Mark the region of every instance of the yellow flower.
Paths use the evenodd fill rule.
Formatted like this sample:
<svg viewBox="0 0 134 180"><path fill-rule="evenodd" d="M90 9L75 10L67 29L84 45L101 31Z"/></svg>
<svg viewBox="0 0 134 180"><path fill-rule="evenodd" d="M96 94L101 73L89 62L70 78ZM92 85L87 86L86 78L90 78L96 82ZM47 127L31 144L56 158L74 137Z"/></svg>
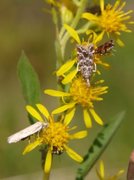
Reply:
<svg viewBox="0 0 134 180"><path fill-rule="evenodd" d="M87 135L87 131L82 131L72 134L69 133L69 131L75 128L69 128L69 124L70 120L68 121L66 118L66 123L61 117L61 121L54 121L54 120L53 116L49 114L48 110L41 104L36 104L38 111L31 106L29 105L26 106L26 108L29 114L39 121L43 122L46 121L48 122L48 126L42 129L37 135L33 142L29 142L31 143L27 145L23 152L23 154L25 154L31 151L38 146L45 145L47 146L47 153L44 168L45 173L49 173L49 172L51 168L52 158L52 154L60 154L66 151L66 152L70 157L78 162L82 162L83 160L84 159L70 148L68 146L69 141L72 139L79 139L83 138Z"/></svg>
<svg viewBox="0 0 134 180"><path fill-rule="evenodd" d="M126 12L125 12L122 10L126 4L126 2L121 2L121 0L116 0L115 4L114 5L108 4L105 8L104 1L105 0L100 0L101 15L97 16L90 13L85 13L81 16L84 18L94 23L101 28L102 31L107 33L109 37L109 35L113 35L116 39L117 43L121 46L123 46L124 45L122 41L119 38L121 32L132 32L130 31L132 30L128 29L127 24L133 24L134 22L129 20L131 16L129 15L134 11L130 10Z"/></svg>
<svg viewBox="0 0 134 180"><path fill-rule="evenodd" d="M107 177L105 177L104 164L102 160L100 163L100 165L99 170L95 170L97 171L97 176L98 176L100 180L118 180L120 176L124 173L124 170L120 170L118 173L113 176L105 178Z"/></svg>
<svg viewBox="0 0 134 180"><path fill-rule="evenodd" d="M103 125L103 121L101 119L97 114L94 109L93 101L101 101L104 99L101 97L99 97L103 94L107 93L107 86L103 86L99 85L104 81L102 80L97 82L93 85L90 85L90 87L88 87L85 81L80 77L76 78L75 78L71 84L70 88L68 92L63 92L49 89L44 91L45 93L49 95L58 97L62 97L63 101L66 104L56 109L51 113L54 114L55 114L63 112L67 110L66 116L65 117L65 121L71 121L71 120L74 115L76 108L77 105L81 105L83 109L83 113L85 125L89 128L93 126L92 125L90 114L98 124ZM70 98L68 102L65 102L66 99L64 98Z"/></svg>
<svg viewBox="0 0 134 180"><path fill-rule="evenodd" d="M64 64L56 71L56 75L62 77L62 84L67 84L72 81L75 76L80 73L80 70L78 65L79 63L78 54L78 49L83 49L89 53L88 51L90 47L94 49L93 50L94 52L97 48L97 43L101 41L103 36L103 33L102 33L98 35L93 31L90 31L89 34L89 42L83 41L81 41L79 36L76 30L75 30L71 27L69 25L65 24L64 26L72 38L76 41L77 45L77 49L75 49L75 55L74 59L69 60ZM95 69L96 65L101 65L105 67L105 68L109 68L109 64L105 62L102 61L101 56L100 54L93 53L92 56L92 58L89 58L92 63L92 64L94 70L92 70L91 77L96 71L99 75L100 73L96 68ZM88 74L89 72L89 66L91 65L86 66L87 70L88 68ZM86 58L83 60L87 60ZM83 69L85 68L83 67L82 67Z"/></svg>

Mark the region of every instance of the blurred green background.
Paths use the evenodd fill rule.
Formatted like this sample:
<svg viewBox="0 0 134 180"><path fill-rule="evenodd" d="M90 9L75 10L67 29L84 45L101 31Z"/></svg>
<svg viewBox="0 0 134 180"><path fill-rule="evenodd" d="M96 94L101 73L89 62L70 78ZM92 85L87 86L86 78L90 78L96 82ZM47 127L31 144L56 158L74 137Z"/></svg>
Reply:
<svg viewBox="0 0 134 180"><path fill-rule="evenodd" d="M55 69L55 58L54 43L55 33L50 14L42 12L45 5L42 0L1 0L0 2L0 86L0 146L0 178L15 176L22 174L37 172L41 170L40 161L40 155L37 150L34 151L24 156L21 154L27 142L27 141L9 145L7 142L7 137L12 134L24 128L29 125L25 108L25 103L22 95L19 81L17 75L17 63L22 49L24 50L38 74L41 84L42 90L46 88L56 88L55 77L51 75ZM122 168L127 169L128 161L130 154L134 147L134 69L134 33L129 34L123 34L122 38L125 43L125 47L123 48L115 47L116 51L114 53L115 56L109 57L107 59L111 65L111 69L104 72L102 76L105 80L105 84L109 85L109 93L104 96L104 101L100 103L96 104L97 111L103 118L105 122L109 120L111 116L113 116L120 111L126 110L127 112L124 122L102 157L105 161L107 168L113 168L118 169ZM91 129L88 138L87 138L81 142L72 143L72 147L80 153L85 154L88 147L87 143L91 141L94 137L98 128L96 124L94 124L94 129ZM77 166L75 162L73 163L71 159L65 154L63 158L59 157L55 157L56 161L53 166L56 168L64 167L64 162L67 167ZM42 94L42 101L51 111L55 106L57 101ZM134 1L128 1L126 9L134 9ZM85 143L84 153L81 147L81 143ZM80 122L82 130L84 127L83 122Z"/></svg>

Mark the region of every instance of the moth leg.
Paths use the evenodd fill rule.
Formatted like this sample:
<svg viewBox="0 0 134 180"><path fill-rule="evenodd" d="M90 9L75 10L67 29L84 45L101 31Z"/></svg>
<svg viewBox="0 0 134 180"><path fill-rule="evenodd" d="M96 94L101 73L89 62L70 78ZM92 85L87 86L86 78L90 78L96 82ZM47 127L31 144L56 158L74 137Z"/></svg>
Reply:
<svg viewBox="0 0 134 180"><path fill-rule="evenodd" d="M94 67L93 72L96 72L97 70L96 62L95 64L94 62Z"/></svg>

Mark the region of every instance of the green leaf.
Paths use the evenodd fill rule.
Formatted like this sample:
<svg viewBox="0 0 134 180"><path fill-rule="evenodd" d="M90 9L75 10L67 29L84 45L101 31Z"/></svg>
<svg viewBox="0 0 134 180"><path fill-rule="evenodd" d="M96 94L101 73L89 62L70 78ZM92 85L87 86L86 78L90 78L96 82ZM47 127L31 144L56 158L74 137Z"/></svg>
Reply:
<svg viewBox="0 0 134 180"><path fill-rule="evenodd" d="M35 106L35 104L40 103L40 85L38 77L35 71L30 63L28 58L27 57L23 51L19 60L17 69L18 71L18 75L20 80L23 93L25 101L27 102L25 103L33 106ZM30 117L29 119L32 124L34 122L34 120L30 115Z"/></svg>
<svg viewBox="0 0 134 180"><path fill-rule="evenodd" d="M118 129L121 124L125 114L124 110L123 112L118 113L109 123L105 125L101 131L97 136L93 142L93 143L89 149L87 154L85 155L84 160L81 164L77 172L77 175L76 180L83 180L85 176L86 176L97 160L101 155L108 145L115 134L115 133Z"/></svg>

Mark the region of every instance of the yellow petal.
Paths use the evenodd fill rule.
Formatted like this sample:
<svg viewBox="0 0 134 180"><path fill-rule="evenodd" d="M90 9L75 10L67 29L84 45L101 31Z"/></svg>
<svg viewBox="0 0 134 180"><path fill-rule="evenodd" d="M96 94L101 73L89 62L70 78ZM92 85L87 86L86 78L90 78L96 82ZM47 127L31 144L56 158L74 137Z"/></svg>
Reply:
<svg viewBox="0 0 134 180"><path fill-rule="evenodd" d="M102 179L103 179L105 175L104 174L104 164L102 160L100 163L100 174Z"/></svg>
<svg viewBox="0 0 134 180"><path fill-rule="evenodd" d="M85 109L83 110L84 120L85 124L87 128L91 128L92 127L92 123L91 118L87 109Z"/></svg>
<svg viewBox="0 0 134 180"><path fill-rule="evenodd" d="M118 37L118 39L116 39L117 44L122 47L125 46L125 45L122 40L121 41Z"/></svg>
<svg viewBox="0 0 134 180"><path fill-rule="evenodd" d="M41 104L36 104L37 107L40 112L48 119L50 115L46 107Z"/></svg>
<svg viewBox="0 0 134 180"><path fill-rule="evenodd" d="M81 162L83 161L83 158L78 154L70 148L69 147L65 145L64 148L65 148L68 155L74 160L80 163Z"/></svg>
<svg viewBox="0 0 134 180"><path fill-rule="evenodd" d="M94 40L94 44L95 44L101 41L104 35L104 31L102 31L99 35L98 34Z"/></svg>
<svg viewBox="0 0 134 180"><path fill-rule="evenodd" d="M32 107L32 106L28 105L27 104L26 109L28 112L30 114L39 121L43 122L44 121L40 114Z"/></svg>
<svg viewBox="0 0 134 180"><path fill-rule="evenodd" d="M118 12L126 5L126 2L123 2L121 5L120 4L121 3L121 0L117 0L114 5L112 9L116 11L117 8L118 8ZM120 6L119 6L120 5Z"/></svg>
<svg viewBox="0 0 134 180"><path fill-rule="evenodd" d="M69 109L74 107L76 103L72 102L74 103L70 103L62 106L52 111L52 114L57 114L65 111Z"/></svg>
<svg viewBox="0 0 134 180"><path fill-rule="evenodd" d="M41 140L38 140L34 141L34 142L27 145L23 152L23 155L31 151L41 144Z"/></svg>
<svg viewBox="0 0 134 180"><path fill-rule="evenodd" d="M52 154L50 148L47 153L44 167L44 171L45 173L49 173L51 168L52 160Z"/></svg>
<svg viewBox="0 0 134 180"><path fill-rule="evenodd" d="M128 29L123 31L126 31L124 32L130 33L133 31Z"/></svg>
<svg viewBox="0 0 134 180"><path fill-rule="evenodd" d="M106 82L102 79L95 82L96 85L99 84Z"/></svg>
<svg viewBox="0 0 134 180"><path fill-rule="evenodd" d="M115 180L119 179L119 178L124 172L124 170L120 170L118 173L111 177L110 176L110 180Z"/></svg>
<svg viewBox="0 0 134 180"><path fill-rule="evenodd" d="M76 59L68 61L66 63L62 65L58 71L56 73L57 76L61 76L62 75L66 72L68 71L72 68L76 61Z"/></svg>
<svg viewBox="0 0 134 180"><path fill-rule="evenodd" d="M130 22L127 23L129 24L134 24L134 21L130 21Z"/></svg>
<svg viewBox="0 0 134 180"><path fill-rule="evenodd" d="M94 43L94 41L97 37L97 35L93 30L89 29L86 31L86 34L89 35L88 40L88 41Z"/></svg>
<svg viewBox="0 0 134 180"><path fill-rule="evenodd" d="M66 24L64 24L64 27L68 32L73 39L76 40L77 43L80 44L81 44L81 43L80 39L76 30L75 30L70 26Z"/></svg>
<svg viewBox="0 0 134 180"><path fill-rule="evenodd" d="M64 124L67 125L69 124L74 116L76 108L72 108L71 110L67 111L67 112L64 119Z"/></svg>
<svg viewBox="0 0 134 180"><path fill-rule="evenodd" d="M123 168L122 170L121 170L116 174L119 176L124 173L124 172Z"/></svg>
<svg viewBox="0 0 134 180"><path fill-rule="evenodd" d="M84 18L90 21L98 21L98 17L90 13L83 13L82 16L82 18Z"/></svg>
<svg viewBox="0 0 134 180"><path fill-rule="evenodd" d="M97 63L102 65L107 69L111 68L109 67L111 66L107 63L103 62L99 62Z"/></svg>
<svg viewBox="0 0 134 180"><path fill-rule="evenodd" d="M101 12L105 11L104 10L104 0L100 0L100 4Z"/></svg>
<svg viewBox="0 0 134 180"><path fill-rule="evenodd" d="M103 125L104 124L100 117L98 116L94 110L95 109L90 109L90 113L91 113L94 119L98 124Z"/></svg>
<svg viewBox="0 0 134 180"><path fill-rule="evenodd" d="M87 131L83 130L85 131L81 131L71 135L71 139L81 139L87 136Z"/></svg>
<svg viewBox="0 0 134 180"><path fill-rule="evenodd" d="M66 84L72 81L72 79L76 76L77 72L77 69L76 69L72 71L67 75L65 77L62 81L63 84Z"/></svg>
<svg viewBox="0 0 134 180"><path fill-rule="evenodd" d="M51 96L61 97L66 96L70 96L70 93L68 93L60 91L49 89L45 90L44 89L44 93Z"/></svg>

